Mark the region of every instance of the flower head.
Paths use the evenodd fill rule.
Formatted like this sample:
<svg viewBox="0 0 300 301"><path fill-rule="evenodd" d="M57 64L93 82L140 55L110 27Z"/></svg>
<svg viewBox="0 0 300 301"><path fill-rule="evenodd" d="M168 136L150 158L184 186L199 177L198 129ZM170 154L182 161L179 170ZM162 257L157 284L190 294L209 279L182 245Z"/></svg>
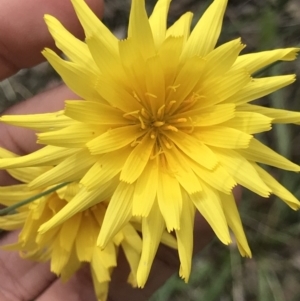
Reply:
<svg viewBox="0 0 300 301"><path fill-rule="evenodd" d="M292 61L300 49L295 48L281 49L244 55L239 55L245 46L237 39L216 47L227 0L215 0L190 33L192 14L187 12L168 29L166 24L170 0L159 0L148 19L143 0L132 0L127 40L119 41L97 18L83 0L71 0L86 35L85 42L77 40L54 17L46 16L45 20L57 45L69 59L62 59L50 49L44 50L43 54L73 91L82 97L83 101L66 101L64 111L50 114L19 116L3 116L0 121L16 125L29 127L38 131L38 142L48 146L25 157L0 160L0 168L53 165L53 167L29 183L30 188L34 189L68 181L80 181L81 187L65 206L40 228L40 233L45 233L75 215L111 197L104 218L97 244L104 249L133 216L141 217L143 241L141 260L137 273L138 286L144 285L164 229L175 231L181 263L180 275L187 280L190 273L193 244L193 222L196 209L200 212L211 226L220 240L226 244L231 242L229 227L235 234L240 252L244 257L251 255L232 193L233 187L239 184L264 197L268 197L272 193L278 196L294 209L299 209L299 201L262 168L257 163L261 163L284 169L299 172L300 167L276 153L254 138L254 134L270 130L272 123L300 123L300 114L249 104L255 100L294 82L295 75L254 78L253 74L258 70L278 60Z"/></svg>
<svg viewBox="0 0 300 301"><path fill-rule="evenodd" d="M127 223L107 245L104 249L100 249L96 244L98 234L101 228L106 209L106 203L98 204L74 215L59 226L44 233L38 233L39 227L50 219L68 203L79 189L79 183L73 183L63 187L52 193L39 198L27 205L19 207L16 213L0 217L0 228L7 230L21 229L16 243L9 245L2 246L3 249L20 251L21 257L41 262L50 261L51 265L51 270L63 280L67 280L85 263L89 262L93 281L98 300L105 301L107 297L109 284L113 268L117 266L117 256L119 248L122 248L130 266L131 270L128 280L132 285L136 287L136 273L142 246L141 238L131 223ZM42 191L36 190L29 190L26 184L18 184L6 187L0 187L0 193L1 205L11 206L17 204L25 198L34 196ZM8 171L15 178L24 182L33 179L33 168L21 168ZM0 157L14 156L14 154L0 148ZM45 172L45 167L34 168L36 172Z"/></svg>

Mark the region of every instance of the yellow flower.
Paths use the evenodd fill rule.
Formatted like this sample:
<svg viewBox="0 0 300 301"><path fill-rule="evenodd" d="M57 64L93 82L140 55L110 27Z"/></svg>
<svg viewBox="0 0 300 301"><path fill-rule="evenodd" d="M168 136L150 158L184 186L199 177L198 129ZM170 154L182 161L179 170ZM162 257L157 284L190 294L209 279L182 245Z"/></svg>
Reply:
<svg viewBox="0 0 300 301"><path fill-rule="evenodd" d="M38 233L39 227L53 217L57 212L63 208L79 189L79 183L72 183L25 206L20 207L15 214L0 217L0 228L6 230L21 229L17 243L3 246L2 249L20 251L20 255L24 258L29 258L40 262L51 261L51 271L61 277L64 281L70 278L81 266L85 262L90 263L91 272L96 294L99 301L107 300L108 289L112 271L117 264L117 256L119 248L122 248L130 266L131 270L128 280L132 285L136 287L136 274L141 252L142 242L140 237L130 222L126 224L107 245L104 249L100 249L96 244L98 234L101 228L106 209L106 203L99 204L76 214L59 226L44 233ZM29 190L26 184L19 184L6 187L0 187L0 197L2 205L10 206L16 204L26 198L34 196L42 191L36 190ZM26 182L33 179L36 173L44 172L46 168L23 168L10 170L9 173L18 180ZM0 148L0 157L14 156L14 154Z"/></svg>
<svg viewBox="0 0 300 301"><path fill-rule="evenodd" d="M82 186L77 194L56 214L39 229L44 234L76 214L111 197L97 242L103 249L133 216L141 216L143 241L141 260L137 272L138 286L144 286L163 231L175 231L181 264L180 275L187 280L190 274L193 243L193 222L196 209L201 213L224 244L231 243L229 227L235 234L240 252L244 257L251 255L232 193L232 188L239 184L264 197L268 197L272 193L278 196L294 209L300 208L298 200L256 163L261 163L288 170L299 172L300 167L276 153L254 138L254 134L270 130L272 123L300 123L300 114L251 104L252 100L262 97L294 82L296 76L290 75L256 78L251 76L258 70L278 60L289 61L294 60L299 49L295 48L280 49L244 55L239 55L245 46L237 39L215 48L221 29L224 12L227 4L227 0L215 0L190 33L192 13L185 13L168 29L166 23L170 0L158 0L151 17L147 17L144 0L132 0L128 33L128 39L120 41L102 24L82 0L71 0L86 35L86 42L81 42L69 33L54 17L46 16L45 20L57 45L70 60L64 60L49 49L44 50L44 55L71 89L85 101L66 101L64 111L50 114L19 116L3 116L0 121L11 124L31 128L38 131L38 142L48 146L36 152L21 158L0 160L0 168L51 165L56 166L30 182L29 186L34 189L68 181L79 181Z"/></svg>

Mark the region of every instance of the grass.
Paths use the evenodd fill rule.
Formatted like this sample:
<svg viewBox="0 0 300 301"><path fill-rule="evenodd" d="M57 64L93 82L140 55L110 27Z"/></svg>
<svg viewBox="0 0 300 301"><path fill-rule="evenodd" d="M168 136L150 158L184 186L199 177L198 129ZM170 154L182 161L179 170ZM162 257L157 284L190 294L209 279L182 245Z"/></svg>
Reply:
<svg viewBox="0 0 300 301"><path fill-rule="evenodd" d="M189 284L185 284L176 274L170 278L161 289L154 294L151 301L285 301L295 301L300 300L300 287L298 283L300 276L300 213L293 211L277 198L263 199L256 195L244 190L240 210L245 229L253 254L253 259L241 258L234 243L229 247L224 246L216 239L202 252L194 258L193 269ZM275 48L300 45L300 8L297 0L277 0L272 1L246 0L239 1L231 0L227 11L220 43L239 37L247 44L246 51L252 52ZM17 75L0 83L0 110L37 93L51 82L57 82L57 75L45 64L36 68L22 71ZM299 127L292 125L275 125L272 131L258 137L277 151L298 164L300 161L300 154L299 150L300 140ZM300 111L300 88L299 81L294 84L267 97L258 101L262 104L273 107ZM115 32L120 37L124 37L126 29L129 1L122 2L115 0L106 1L106 14L104 20ZM173 0L170 19L171 24L181 13L191 9L195 15L195 19L199 18L210 1L183 0ZM298 174L280 171L270 168L269 171L300 199L300 178ZM262 71L258 76L266 76L296 72L300 77L300 60L289 63L280 63ZM148 1L150 11L155 1Z"/></svg>

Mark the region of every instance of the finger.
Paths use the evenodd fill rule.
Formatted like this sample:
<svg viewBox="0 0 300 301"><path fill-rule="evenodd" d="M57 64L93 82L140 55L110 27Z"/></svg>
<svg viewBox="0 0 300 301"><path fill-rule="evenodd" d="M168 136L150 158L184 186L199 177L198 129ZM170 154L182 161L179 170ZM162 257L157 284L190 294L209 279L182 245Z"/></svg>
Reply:
<svg viewBox="0 0 300 301"><path fill-rule="evenodd" d="M41 54L41 50L45 47L54 47L54 42L48 31L43 18L44 14L51 14L60 20L65 27L78 37L83 37L83 32L75 13L70 0L59 0L43 1L29 0L25 1L19 0L1 0L0 6L0 80L11 75L20 69L31 67L44 60ZM102 16L103 6L103 2L100 0L86 0L87 3L98 16Z"/></svg>
<svg viewBox="0 0 300 301"><path fill-rule="evenodd" d="M67 282L63 282L59 279L51 284L39 297L34 300L37 301L63 301L67 300L82 301L97 301L94 290L92 279L90 274L90 270L88 265L86 265L70 278Z"/></svg>
<svg viewBox="0 0 300 301"><path fill-rule="evenodd" d="M38 263L28 260L20 259L18 252L5 251L0 249L0 301L8 301L33 300L45 290L52 282L56 280L56 276L50 272L49 263ZM1 237L0 246L13 243L17 241L18 232L10 232Z"/></svg>

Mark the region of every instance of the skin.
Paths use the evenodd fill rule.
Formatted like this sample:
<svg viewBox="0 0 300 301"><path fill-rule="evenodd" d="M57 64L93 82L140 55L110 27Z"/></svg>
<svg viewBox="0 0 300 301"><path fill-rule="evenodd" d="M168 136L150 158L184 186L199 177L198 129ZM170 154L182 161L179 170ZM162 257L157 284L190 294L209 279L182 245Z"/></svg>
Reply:
<svg viewBox="0 0 300 301"><path fill-rule="evenodd" d="M46 12L56 17L76 36L83 38L83 32L78 22L69 0L53 0L49 1L43 0L38 1L34 0L23 1L19 0L2 0L0 6L0 80L5 79L21 69L31 67L43 61L40 51L45 47L55 48L54 43L45 25L42 17ZM89 270L87 266L74 275L67 283L62 283L55 275L51 273L49 263L37 263L20 259L17 253L0 250L0 301L27 301L31 300L42 301L63 301L68 300L77 301L96 300ZM131 288L127 283L128 267L123 255L119 259L118 267L114 272L110 288L109 301L116 301L123 300L126 295L126 300L139 301L147 300L173 273L178 271L179 267L178 255L176 251L161 246L155 261L147 284L143 290ZM18 114L50 112L62 109L64 99L78 99L65 85L61 85L31 98L8 109L4 114ZM0 124L0 145L20 155L29 153L40 147L35 143L36 137L32 131ZM195 226L195 252L199 252L211 241L213 234L209 227L201 217L197 215ZM17 241L17 233L3 233L0 238L0 246ZM86 0L100 18L103 11L103 3L99 0ZM14 183L14 180L3 171L0 171L0 185L5 186Z"/></svg>

